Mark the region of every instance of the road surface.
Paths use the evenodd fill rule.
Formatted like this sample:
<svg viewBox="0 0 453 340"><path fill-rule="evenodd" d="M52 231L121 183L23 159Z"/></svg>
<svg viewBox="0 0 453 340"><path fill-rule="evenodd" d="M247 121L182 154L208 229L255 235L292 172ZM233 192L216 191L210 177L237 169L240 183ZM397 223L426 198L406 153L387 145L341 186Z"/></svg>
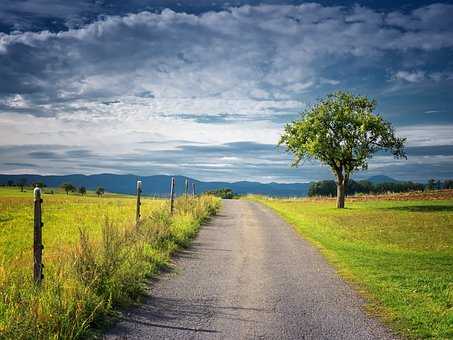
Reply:
<svg viewBox="0 0 453 340"><path fill-rule="evenodd" d="M303 239L287 224L268 208L258 203L241 200L226 200L218 216L202 228L192 247L180 253L175 260L176 271L162 275L150 288L150 295L142 306L124 313L119 323L104 336L108 339L390 339L394 338L379 322L366 314L362 309L364 302L348 285L341 280L316 249Z"/></svg>

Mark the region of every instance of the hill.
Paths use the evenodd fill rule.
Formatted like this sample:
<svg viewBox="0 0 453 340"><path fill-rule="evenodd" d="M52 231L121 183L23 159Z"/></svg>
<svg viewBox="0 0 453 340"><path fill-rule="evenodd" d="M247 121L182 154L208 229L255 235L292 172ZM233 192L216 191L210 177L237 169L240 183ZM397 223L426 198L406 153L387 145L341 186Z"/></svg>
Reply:
<svg viewBox="0 0 453 340"><path fill-rule="evenodd" d="M382 175L375 175L377 176L372 176L367 179L370 182L374 184L385 183L398 183L399 181L395 179L388 176Z"/></svg>
<svg viewBox="0 0 453 340"><path fill-rule="evenodd" d="M10 179L18 184L23 178L30 184L38 182L42 182L49 187L58 187L63 183L70 183L78 187L83 186L90 190L94 190L98 186L104 187L106 191L117 193L130 194L135 193L135 182L138 177L134 175L123 175L107 174L85 175L78 174L59 176L51 175L47 176L35 175L12 175L4 174L0 176L0 185L6 185ZM272 196L306 196L308 192L309 183L264 183L244 181L230 183L228 182L205 182L183 176L175 176L176 180L176 194L179 195L184 192L184 184L186 177L192 183L196 183L196 189L198 193L224 188L231 188L235 193L242 194L258 194ZM172 176L162 175L156 175L154 176L144 176L139 178L143 183L144 195L169 196L170 181Z"/></svg>

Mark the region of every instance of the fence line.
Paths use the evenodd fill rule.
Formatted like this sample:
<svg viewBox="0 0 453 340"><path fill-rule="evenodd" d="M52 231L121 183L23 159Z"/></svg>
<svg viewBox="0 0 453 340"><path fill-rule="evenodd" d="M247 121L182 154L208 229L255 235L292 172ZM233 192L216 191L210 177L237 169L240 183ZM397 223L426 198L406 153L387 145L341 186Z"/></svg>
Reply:
<svg viewBox="0 0 453 340"><path fill-rule="evenodd" d="M33 192L34 194L34 225L33 258L34 267L33 268L33 273L35 284L41 284L44 277L43 252L44 246L42 243L42 228L44 224L42 221L42 205L43 201L42 196L42 192L40 188L36 187ZM141 219L141 195L143 191L143 184L141 180L137 180L136 185L136 227L138 226ZM173 214L174 210L175 193L176 187L175 177L171 177L170 196L170 213ZM185 181L185 194L187 199L189 192L189 182L187 178ZM192 183L192 196L195 196L195 183Z"/></svg>

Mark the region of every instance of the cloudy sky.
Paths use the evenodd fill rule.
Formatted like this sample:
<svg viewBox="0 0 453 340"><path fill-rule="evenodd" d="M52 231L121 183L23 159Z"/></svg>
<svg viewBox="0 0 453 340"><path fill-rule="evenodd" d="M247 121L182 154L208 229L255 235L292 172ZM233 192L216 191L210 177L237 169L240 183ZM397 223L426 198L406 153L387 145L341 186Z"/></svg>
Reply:
<svg viewBox="0 0 453 340"><path fill-rule="evenodd" d="M303 182L331 177L329 170L314 163L305 163L301 169L289 168L289 156L275 146L284 124L296 118L304 108L329 92L345 89L377 99L379 113L394 124L399 134L408 138L408 160L396 160L382 154L372 160L369 170L358 177L384 174L400 179L424 181L430 178L453 178L453 4L422 1L372 1L336 2L275 1L135 0L130 1L1 0L0 6L0 173L29 173L52 174L86 173L181 174L204 180L255 180L263 182Z"/></svg>

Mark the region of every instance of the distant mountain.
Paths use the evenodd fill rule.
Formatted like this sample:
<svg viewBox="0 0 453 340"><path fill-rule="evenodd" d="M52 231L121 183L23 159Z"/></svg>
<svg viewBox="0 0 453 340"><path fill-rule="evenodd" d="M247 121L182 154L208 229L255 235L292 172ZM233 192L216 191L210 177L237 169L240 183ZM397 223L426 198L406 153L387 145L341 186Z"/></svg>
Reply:
<svg viewBox="0 0 453 340"><path fill-rule="evenodd" d="M375 175L377 176L372 176L367 179L369 181L374 184L385 183L396 183L401 182L388 176L382 175Z"/></svg>
<svg viewBox="0 0 453 340"><path fill-rule="evenodd" d="M106 191L117 193L131 194L135 193L135 189L137 176L133 175L100 174L94 175L84 175L78 174L61 176L21 175L9 175L5 174L0 176L0 184L5 185L10 180L18 183L25 178L28 184L39 182L43 182L47 187L58 187L64 183L70 183L77 187L84 186L90 190L94 190L98 186L104 187ZM204 182L189 178L190 183L195 183L197 192L199 193L222 188L231 188L235 193L242 194L259 194L271 196L306 196L308 192L309 183L293 183L289 184L277 183L265 183L243 181L231 183L227 182ZM160 175L154 176L144 176L139 178L143 183L143 193L147 195L164 196L169 196L170 181L172 176ZM181 176L174 176L176 180L176 194L179 195L184 192L184 182L187 177Z"/></svg>

